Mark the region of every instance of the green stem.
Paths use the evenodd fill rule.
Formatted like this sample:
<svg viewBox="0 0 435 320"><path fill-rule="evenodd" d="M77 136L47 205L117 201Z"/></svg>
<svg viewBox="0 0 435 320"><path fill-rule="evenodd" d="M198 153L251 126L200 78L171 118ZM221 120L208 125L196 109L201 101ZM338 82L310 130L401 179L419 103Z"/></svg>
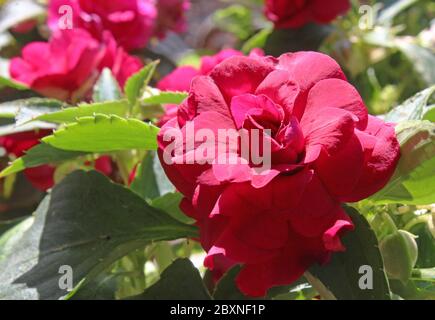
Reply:
<svg viewBox="0 0 435 320"><path fill-rule="evenodd" d="M307 280L318 293L319 293L323 300L337 300L337 299L329 289L317 278L310 273L311 272L305 271L304 275Z"/></svg>

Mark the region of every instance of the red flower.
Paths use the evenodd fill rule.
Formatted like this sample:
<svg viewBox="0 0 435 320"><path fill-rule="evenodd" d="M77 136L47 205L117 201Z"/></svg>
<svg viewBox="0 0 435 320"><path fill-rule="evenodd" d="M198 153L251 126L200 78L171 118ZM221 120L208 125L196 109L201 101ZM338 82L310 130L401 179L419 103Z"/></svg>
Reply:
<svg viewBox="0 0 435 320"><path fill-rule="evenodd" d="M142 48L146 45L153 32L155 20L157 15L156 9L153 1L149 0L125 0L121 1L93 0L51 0L49 4L49 14L48 21L49 27L53 30L58 30L60 26L68 26L66 19L68 18L67 11L59 10L68 5L72 10L72 28L80 28L88 30L95 38L99 39L104 30L110 31L116 40L127 50Z"/></svg>
<svg viewBox="0 0 435 320"><path fill-rule="evenodd" d="M154 33L157 37L162 38L164 37L167 31L173 31L179 33L186 31L187 26L184 15L186 11L190 8L190 0L158 0L156 5L158 13Z"/></svg>
<svg viewBox="0 0 435 320"><path fill-rule="evenodd" d="M178 116L165 124L159 135L159 157L169 178L185 197L182 203L183 211L198 221L202 245L208 254L204 264L210 268L219 268L227 262L245 264L237 279L238 287L247 295L262 296L273 286L288 284L297 279L314 263L326 263L332 252L345 250L339 239L343 232L353 229L353 224L340 205L344 202L361 200L381 189L390 179L399 158L399 147L393 126L369 115L360 96L354 87L348 83L338 64L328 56L313 51L282 55L277 59L270 57L251 57L237 56L229 58L215 67L208 76L197 76L191 83L189 97L179 107ZM221 129L248 133L257 129L271 146L271 167L259 172L252 160L243 154L243 141L240 136L234 138L235 144L217 134L217 141L207 142L216 153L207 154L207 164L176 162L181 159L187 160L204 153L204 143L192 142L187 125L193 124L196 132L205 128L214 133ZM182 154L170 151L171 142L166 136L175 130L181 130L184 140ZM239 159L238 164L226 164L218 161L223 155ZM168 158L177 164L166 163ZM263 142L258 149L266 147Z"/></svg>
<svg viewBox="0 0 435 320"><path fill-rule="evenodd" d="M19 157L23 156L25 152L34 146L39 143L40 139L52 133L52 130L40 130L38 131L33 131L18 133L0 137L0 144L5 150L8 155L12 155L15 157ZM44 191L50 188L54 183L53 177L54 171L54 167L47 165L43 165L35 168L25 169L24 173L28 180L38 189Z"/></svg>
<svg viewBox="0 0 435 320"><path fill-rule="evenodd" d="M135 56L129 55L123 48L118 46L114 38L110 34L106 33L104 35L104 42L106 45L106 51L105 56L98 69L102 69L105 67L111 69L112 73L119 83L122 89L129 77L140 70L143 66L143 64L139 58Z"/></svg>
<svg viewBox="0 0 435 320"><path fill-rule="evenodd" d="M34 42L24 47L21 58L13 58L10 65L10 71L12 78L27 85L43 95L67 101L74 101L85 97L93 85L103 67L108 67L112 69L119 82L123 84L128 76L140 69L141 65L139 60L126 54L122 48L118 48L111 35L107 33L103 34L104 43L100 43L84 30L78 29L56 32L48 43L40 42Z"/></svg>
<svg viewBox="0 0 435 320"><path fill-rule="evenodd" d="M52 130L39 130L37 131L30 131L18 133L0 137L0 146L4 148L7 154L17 158L22 156L31 148L40 143L40 140L46 136L52 134ZM33 186L39 190L45 191L51 188L54 184L54 177L55 167L48 165L44 165L32 168L28 168L23 173ZM95 162L95 169L100 172L108 176L112 174L113 170L112 165L111 158L107 156L100 156Z"/></svg>
<svg viewBox="0 0 435 320"><path fill-rule="evenodd" d="M163 91L189 91L191 82L194 77L201 75L208 75L213 68L226 59L233 56L243 56L242 52L232 49L225 49L214 55L210 56L203 56L201 59L199 68L195 68L190 66L183 66L177 68L158 82L157 88ZM159 126L162 126L176 115L178 107L175 105L170 104L165 106L165 115L160 119ZM256 49L251 52L250 56L262 56L264 55L263 51L259 49Z"/></svg>
<svg viewBox="0 0 435 320"><path fill-rule="evenodd" d="M12 27L12 31L16 33L23 34L27 33L34 29L37 25L38 21L37 19L31 19L20 23L19 24Z"/></svg>
<svg viewBox="0 0 435 320"><path fill-rule="evenodd" d="M277 28L298 28L308 23L313 22L324 24L331 22L338 16L345 13L349 10L350 6L349 0L332 0L328 1L320 0L266 0L265 13L268 19L273 22Z"/></svg>
<svg viewBox="0 0 435 320"><path fill-rule="evenodd" d="M13 58L10 65L10 71L12 78L28 85L34 90L46 96L64 100L70 100L92 86L89 82L90 79L95 79L97 75L97 69L104 55L104 51L101 45L89 35L86 31L77 29L56 33L49 43L39 42L34 42L24 47L22 51L22 58Z"/></svg>

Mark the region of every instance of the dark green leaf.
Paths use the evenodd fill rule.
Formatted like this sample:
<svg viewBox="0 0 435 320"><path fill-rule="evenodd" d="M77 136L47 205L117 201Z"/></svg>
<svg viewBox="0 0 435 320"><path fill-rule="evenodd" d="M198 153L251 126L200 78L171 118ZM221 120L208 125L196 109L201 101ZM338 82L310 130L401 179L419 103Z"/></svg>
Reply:
<svg viewBox="0 0 435 320"><path fill-rule="evenodd" d="M117 260L130 252L144 247L151 242L198 236L195 227L180 223L162 212L152 208L142 199L123 186L112 183L108 178L94 171L89 172L77 171L64 179L41 204L35 214L35 221L19 240L10 245L7 254L0 262L0 297L9 298L57 299L69 293L59 287L59 267L67 265L73 269L73 286L84 285Z"/></svg>
<svg viewBox="0 0 435 320"><path fill-rule="evenodd" d="M356 229L346 235L341 239L347 251L340 253L334 253L332 257L331 262L324 266L315 266L310 269L310 273L319 280L324 287L332 293L335 298L340 299L344 299L361 300L359 299L379 300L390 299L389 286L383 268L382 258L378 248L378 243L375 235L365 218L352 208L345 208L353 221ZM360 289L359 282L362 276L359 272L360 266L368 266L372 268L373 274L373 289Z"/></svg>
<svg viewBox="0 0 435 320"><path fill-rule="evenodd" d="M237 288L235 280L242 267L240 266L236 266L227 271L227 272L220 280L217 284L213 293L213 298L217 300L253 300L253 299L245 295Z"/></svg>
<svg viewBox="0 0 435 320"><path fill-rule="evenodd" d="M83 152L71 151L67 151L55 148L45 143L40 143L27 151L25 155L17 159L11 163L11 165L4 169L0 174L0 178L19 172L27 168L31 168L46 164L52 164L77 158L78 157L87 154Z"/></svg>
<svg viewBox="0 0 435 320"><path fill-rule="evenodd" d="M430 231L427 223L419 223L410 229L409 231L416 236L417 236L416 240L418 248L418 257L416 266L419 268L427 268L435 266L435 238Z"/></svg>
<svg viewBox="0 0 435 320"><path fill-rule="evenodd" d="M161 279L142 294L129 299L140 300L210 300L211 298L204 285L198 270L193 265L189 259L178 259L171 264L161 275Z"/></svg>

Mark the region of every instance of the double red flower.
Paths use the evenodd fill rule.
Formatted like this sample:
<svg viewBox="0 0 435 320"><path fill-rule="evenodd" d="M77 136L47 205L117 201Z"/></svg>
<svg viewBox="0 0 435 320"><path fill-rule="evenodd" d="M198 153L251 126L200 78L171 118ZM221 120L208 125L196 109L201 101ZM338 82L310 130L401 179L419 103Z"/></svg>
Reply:
<svg viewBox="0 0 435 320"><path fill-rule="evenodd" d="M348 83L338 64L328 56L312 52L299 52L275 58L234 56L217 65L207 76L197 76L192 81L188 98L180 105L177 116L164 125L159 136L159 154L168 177L185 197L182 203L183 212L196 219L200 230L202 247L208 252L205 265L211 269L227 268L235 263L245 265L237 278L238 287L245 293L254 296L263 296L269 288L290 283L300 277L312 263L326 263L332 252L345 250L339 238L344 232L352 229L354 225L340 205L344 202L359 201L381 189L390 179L399 158L399 145L392 125L370 115L356 89ZM260 174L249 161L228 164L212 161L208 164L166 163L163 156L176 157L166 152L170 142L163 138L169 130L179 130L186 141L192 138L187 135L186 124L194 124L195 130L206 129L216 132L221 129L270 131L272 166ZM203 152L199 144L193 144L180 157L190 157L196 152ZM225 150L227 157L243 158L240 146L236 149ZM229 144L225 137L225 141L215 140L215 161L221 156L219 146Z"/></svg>

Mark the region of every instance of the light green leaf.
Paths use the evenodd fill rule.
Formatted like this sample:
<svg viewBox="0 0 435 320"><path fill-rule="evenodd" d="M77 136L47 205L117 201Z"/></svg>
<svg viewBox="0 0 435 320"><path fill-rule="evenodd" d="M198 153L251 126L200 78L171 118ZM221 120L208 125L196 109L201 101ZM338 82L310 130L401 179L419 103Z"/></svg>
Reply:
<svg viewBox="0 0 435 320"><path fill-rule="evenodd" d="M119 101L111 101L101 102L90 104L82 104L77 107L73 107L64 109L59 111L41 115L36 117L34 120L56 123L62 123L75 122L78 118L85 117L91 117L97 114L108 115L114 115L122 117L125 116L129 108L127 100L121 100Z"/></svg>
<svg viewBox="0 0 435 320"><path fill-rule="evenodd" d="M425 114L423 118L423 120L428 120L432 122L435 122L435 104L433 104L427 107L428 111Z"/></svg>
<svg viewBox="0 0 435 320"><path fill-rule="evenodd" d="M307 278L323 297L332 299L369 300L379 300L390 299L390 295L389 288L386 276L383 270L383 264L376 237L365 218L354 209L349 207L345 209L354 222L355 230L345 235L341 240L346 248L346 252L334 253L330 262L323 266L315 266L309 269L310 272L306 274ZM363 276L360 272L360 266L367 266L371 268L372 272L373 289L366 289L360 288L360 282Z"/></svg>
<svg viewBox="0 0 435 320"><path fill-rule="evenodd" d="M142 162L138 167L136 171L136 175L130 187L134 191L144 199L151 200L161 196L169 192L175 191L175 188L166 176L160 164L160 162L155 152L147 152L147 153Z"/></svg>
<svg viewBox="0 0 435 320"><path fill-rule="evenodd" d="M33 18L36 18L45 14L45 10L43 6L39 5L36 1L28 0L11 0L6 3L1 9L0 14L0 33L1 33L20 23Z"/></svg>
<svg viewBox="0 0 435 320"><path fill-rule="evenodd" d="M113 101L121 99L122 95L118 82L114 77L110 69L104 68L97 82L94 87L93 96L94 103L95 102Z"/></svg>
<svg viewBox="0 0 435 320"><path fill-rule="evenodd" d="M218 10L213 14L213 19L215 24L221 29L233 34L242 40L248 38L251 34L253 30L253 26L252 15L251 11L248 7L238 4L234 4Z"/></svg>
<svg viewBox="0 0 435 320"><path fill-rule="evenodd" d="M43 138L44 142L56 148L73 151L92 152L102 153L106 152L135 149L152 150L157 149L157 136L159 129L151 124L135 119L125 119L114 115L110 116L98 114L92 117L85 117L77 119L76 123L67 124L65 127L55 132L53 135Z"/></svg>
<svg viewBox="0 0 435 320"><path fill-rule="evenodd" d="M161 279L140 295L129 298L132 300L211 300L211 298L203 283L202 279L198 270L193 265L189 259L178 259L171 264L161 275Z"/></svg>
<svg viewBox="0 0 435 320"><path fill-rule="evenodd" d="M17 224L8 229L4 232L0 234L0 264L4 258L12 253L13 248L17 245L22 238L23 234L30 228L33 223L34 219L33 217L29 217Z"/></svg>
<svg viewBox="0 0 435 320"><path fill-rule="evenodd" d="M171 192L150 201L151 206L152 206L165 212L172 217L177 220L187 224L192 224L196 221L189 217L182 212L180 208L180 203L183 198L183 194L176 192Z"/></svg>
<svg viewBox="0 0 435 320"><path fill-rule="evenodd" d="M377 19L377 23L382 24L389 26L393 24L393 21L396 16L420 0L398 0L400 1L395 1L390 5L381 11L378 18Z"/></svg>
<svg viewBox="0 0 435 320"><path fill-rule="evenodd" d="M124 89L125 94L129 101L131 105L135 105L137 101L142 95L145 88L147 87L153 76L159 61L155 61L150 63L129 78L126 83Z"/></svg>
<svg viewBox="0 0 435 320"><path fill-rule="evenodd" d="M409 120L421 120L425 118L427 113L431 107L428 107L428 103L435 91L435 85L434 85L418 93L409 99L399 106L390 111L385 117L384 120L388 122L398 123L399 122Z"/></svg>
<svg viewBox="0 0 435 320"><path fill-rule="evenodd" d="M60 110L63 108L67 108L71 106L66 103L58 100L45 98L30 98L28 99L23 99L5 102L0 104L0 113L13 115L15 117L17 125L21 125L30 121L43 114L55 112Z"/></svg>
<svg viewBox="0 0 435 320"><path fill-rule="evenodd" d="M151 95L143 98L141 101L142 104L178 104L182 103L188 96L188 93L182 92L181 92L159 91L157 94Z"/></svg>
<svg viewBox="0 0 435 320"><path fill-rule="evenodd" d="M0 137L2 136L19 133L23 132L34 131L44 129L55 129L56 125L44 122L35 121L35 122L17 126L16 124L12 124L1 126L0 127Z"/></svg>
<svg viewBox="0 0 435 320"><path fill-rule="evenodd" d="M268 38L273 31L273 27L272 25L268 27L263 29L246 41L242 48L242 50L245 54L249 54L253 49L258 48L263 48L266 44Z"/></svg>
<svg viewBox="0 0 435 320"><path fill-rule="evenodd" d="M398 37L395 41L396 45L409 60L414 66L416 70L421 76L424 81L429 85L433 85L435 82L435 68L433 67L435 64L435 57L434 53L430 50L419 45L409 41L406 39L402 39Z"/></svg>
<svg viewBox="0 0 435 320"><path fill-rule="evenodd" d="M11 78L9 70L10 66L10 60L0 57L0 89L4 88L2 87L6 87L13 88L19 90L28 90L29 88L24 84L17 82ZM2 34L1 29L0 32L0 38L2 38ZM1 20L1 10L0 12L0 22ZM13 38L10 34L9 38ZM7 35L6 38L8 38L9 37ZM1 43L0 45L0 50L1 48ZM3 34L4 37L6 35L4 34ZM8 41L7 39L4 40Z"/></svg>
<svg viewBox="0 0 435 320"><path fill-rule="evenodd" d="M422 121L414 120L400 123L396 126L396 134L401 146L401 157L395 172L389 183L381 190L370 198L373 201L380 204L391 203L414 204L421 205L435 203L435 124L428 121Z"/></svg>
<svg viewBox="0 0 435 320"><path fill-rule="evenodd" d="M29 90L29 88L25 85L15 81L9 78L2 76L0 76L0 88L3 87L8 87L19 90Z"/></svg>
<svg viewBox="0 0 435 320"><path fill-rule="evenodd" d="M46 164L52 164L69 160L85 155L86 153L82 152L72 151L67 151L55 148L45 143L40 143L27 151L25 155L15 160L6 168L0 172L0 178L2 178L18 172L22 171L27 168L31 168Z"/></svg>
<svg viewBox="0 0 435 320"><path fill-rule="evenodd" d="M66 290L59 288L59 267L70 266L73 271L73 285L85 285L114 262L132 251L143 248L150 242L172 240L180 238L197 236L196 228L176 221L162 212L152 208L142 199L123 186L112 183L108 178L94 171L89 172L77 171L64 179L41 204L35 214L35 221L19 240L10 245L5 257L0 262L0 298L57 299L69 294Z"/></svg>

